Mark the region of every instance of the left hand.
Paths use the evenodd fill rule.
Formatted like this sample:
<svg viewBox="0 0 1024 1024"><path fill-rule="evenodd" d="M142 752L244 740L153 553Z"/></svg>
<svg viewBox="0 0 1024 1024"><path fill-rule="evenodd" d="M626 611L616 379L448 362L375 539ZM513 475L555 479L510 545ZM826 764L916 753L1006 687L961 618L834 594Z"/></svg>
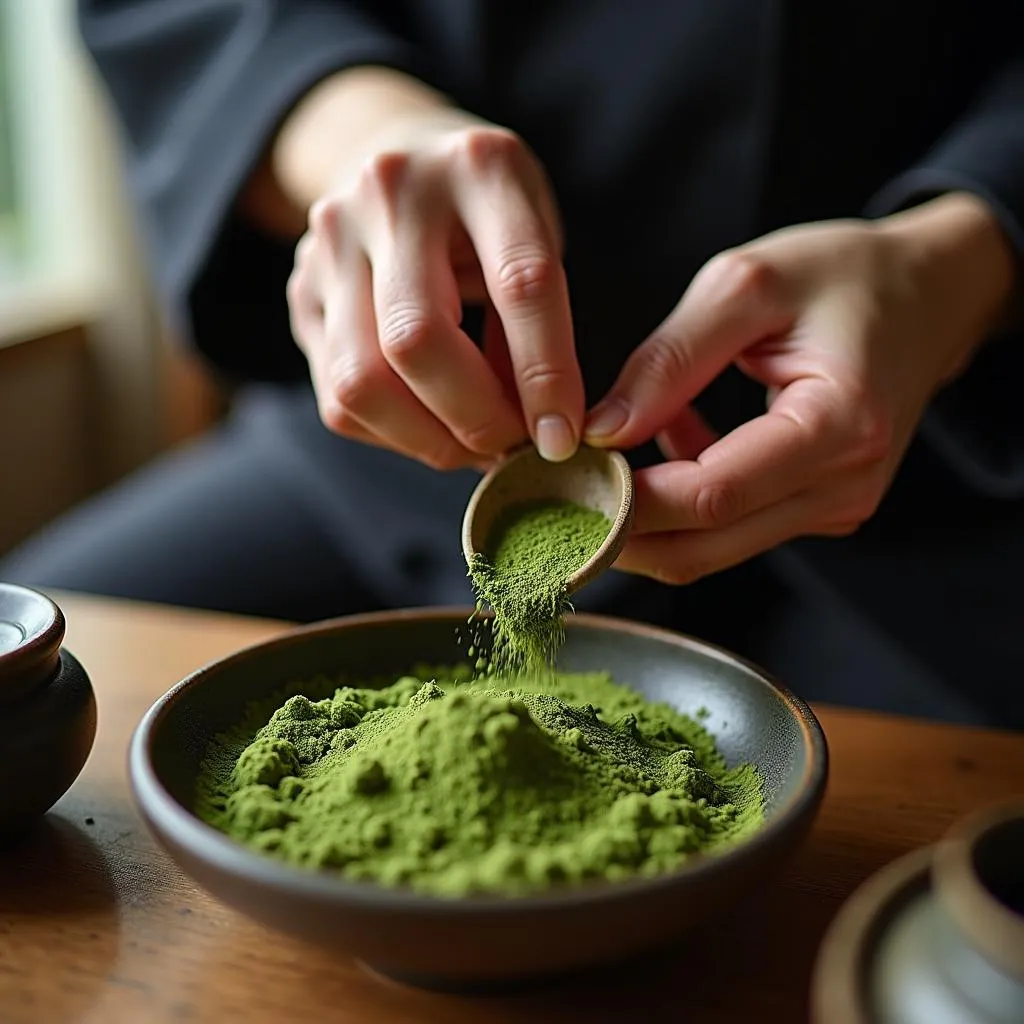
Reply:
<svg viewBox="0 0 1024 1024"><path fill-rule="evenodd" d="M969 194L952 193L881 221L834 221L785 229L713 259L697 276L677 307L627 362L614 388L590 415L586 440L593 445L628 449L655 437L669 461L636 474L636 528L616 567L670 583L685 583L734 565L800 535L848 535L874 513L888 487L933 394L961 371L1004 308L1013 286L1013 259L1007 242L985 203ZM688 404L731 362L768 389L768 411L718 440Z"/></svg>

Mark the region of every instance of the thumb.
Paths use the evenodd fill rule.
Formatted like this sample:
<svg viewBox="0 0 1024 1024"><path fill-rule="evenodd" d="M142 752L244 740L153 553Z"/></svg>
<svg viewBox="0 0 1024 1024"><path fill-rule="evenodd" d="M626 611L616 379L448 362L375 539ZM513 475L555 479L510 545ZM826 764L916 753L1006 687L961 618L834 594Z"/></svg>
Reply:
<svg viewBox="0 0 1024 1024"><path fill-rule="evenodd" d="M760 257L746 252L727 252L711 260L698 274L678 305L652 335L631 354L611 391L592 412L585 428L585 441L597 447L631 448L643 443L666 428L682 409L746 348L791 326L792 317L782 299L775 269Z"/></svg>

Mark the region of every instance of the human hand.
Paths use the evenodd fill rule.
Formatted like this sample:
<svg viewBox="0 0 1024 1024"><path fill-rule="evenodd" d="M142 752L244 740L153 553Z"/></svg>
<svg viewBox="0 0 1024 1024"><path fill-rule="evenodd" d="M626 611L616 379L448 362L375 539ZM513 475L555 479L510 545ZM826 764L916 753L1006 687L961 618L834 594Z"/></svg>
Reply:
<svg viewBox="0 0 1024 1024"><path fill-rule="evenodd" d="M1013 286L1012 256L994 218L981 201L967 194L952 194L878 222L829 222L786 229L713 259L697 276L675 310L627 362L613 389L591 414L585 436L591 444L628 448L656 437L668 461L637 474L635 530L616 567L671 583L686 583L731 566L800 535L848 535L873 514L889 486L931 396L962 369L1003 308ZM768 411L717 440L688 403L731 362L768 389Z"/></svg>
<svg viewBox="0 0 1024 1024"><path fill-rule="evenodd" d="M566 459L578 446L584 414L583 384L576 358L556 207L539 164L516 134L451 108L417 109L386 115L334 164L331 184L310 209L308 230L299 243L288 295L293 333L308 359L323 421L336 433L396 450L440 470L488 463L530 436L547 459ZM463 302L487 304L483 351L460 328Z"/></svg>

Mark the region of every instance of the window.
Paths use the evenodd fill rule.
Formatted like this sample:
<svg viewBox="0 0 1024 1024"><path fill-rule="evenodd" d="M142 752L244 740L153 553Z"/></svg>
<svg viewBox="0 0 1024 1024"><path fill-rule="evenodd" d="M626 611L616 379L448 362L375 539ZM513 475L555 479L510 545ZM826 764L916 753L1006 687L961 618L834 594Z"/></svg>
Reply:
<svg viewBox="0 0 1024 1024"><path fill-rule="evenodd" d="M16 179L12 117L12 98L11 69L9 57L10 41L9 24L5 0L0 0L0 279L9 276L17 264L21 249L21 233L18 212L18 184Z"/></svg>
<svg viewBox="0 0 1024 1024"><path fill-rule="evenodd" d="M83 324L93 318L104 269L102 247L108 211L98 211L96 161L99 144L91 134L93 119L74 34L74 0L0 0L0 348L51 331L62 323Z"/></svg>

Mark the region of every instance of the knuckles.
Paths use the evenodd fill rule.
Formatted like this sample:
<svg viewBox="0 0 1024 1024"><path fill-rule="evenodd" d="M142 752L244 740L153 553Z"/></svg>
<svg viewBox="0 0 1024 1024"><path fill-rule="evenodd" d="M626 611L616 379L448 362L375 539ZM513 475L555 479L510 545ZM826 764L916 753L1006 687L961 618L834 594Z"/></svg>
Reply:
<svg viewBox="0 0 1024 1024"><path fill-rule="evenodd" d="M558 274L557 264L552 254L534 245L530 245L506 253L500 258L496 275L499 294L504 302L513 306L537 302L546 298L551 294Z"/></svg>
<svg viewBox="0 0 1024 1024"><path fill-rule="evenodd" d="M286 284L285 292L287 301L290 307L294 309L299 307L304 302L306 295L306 289L304 277L304 273L297 267L290 274Z"/></svg>
<svg viewBox="0 0 1024 1024"><path fill-rule="evenodd" d="M301 350L307 354L315 321L322 317L322 311L308 261L297 255L296 262L286 282L285 292L291 334Z"/></svg>
<svg viewBox="0 0 1024 1024"><path fill-rule="evenodd" d="M531 391L556 391L569 382L569 373L564 369L545 362L537 361L525 365L518 374L519 382L522 387Z"/></svg>
<svg viewBox="0 0 1024 1024"><path fill-rule="evenodd" d="M311 205L308 216L309 233L336 246L341 240L344 226L350 218L357 217L360 210L367 209L383 210L392 219L401 199L411 188L413 158L411 154L398 151L386 151L372 155L366 159L346 185L333 192L318 199Z"/></svg>
<svg viewBox="0 0 1024 1024"><path fill-rule="evenodd" d="M739 302L747 304L773 304L777 299L779 292L779 275L775 268L762 257L752 252L741 250L729 250L715 256L705 265L700 274L704 287L709 288L717 302L724 304Z"/></svg>
<svg viewBox="0 0 1024 1024"><path fill-rule="evenodd" d="M337 365L332 369L328 383L333 401L344 415L359 416L366 413L383 386L383 373L374 367L361 364Z"/></svg>
<svg viewBox="0 0 1024 1024"><path fill-rule="evenodd" d="M341 218L340 204L337 198L333 196L325 196L316 200L309 209L308 218L309 232L313 237L334 240L337 236Z"/></svg>
<svg viewBox="0 0 1024 1024"><path fill-rule="evenodd" d="M310 233L306 233L300 239L296 247L293 267L286 283L285 293L288 303L294 308L311 300L314 294L313 283L313 271L317 248L317 241Z"/></svg>
<svg viewBox="0 0 1024 1024"><path fill-rule="evenodd" d="M325 427L333 433L343 436L351 436L359 433L359 424L346 408L331 394L322 395L318 403L319 415Z"/></svg>
<svg viewBox="0 0 1024 1024"><path fill-rule="evenodd" d="M745 509L743 491L739 485L727 478L703 484L697 491L694 499L693 516L696 525L700 528L713 529L725 526L735 522L743 516Z"/></svg>
<svg viewBox="0 0 1024 1024"><path fill-rule="evenodd" d="M692 369L692 362L686 350L666 333L657 332L638 349L634 355L636 376L643 379L661 382L674 382L686 380Z"/></svg>
<svg viewBox="0 0 1024 1024"><path fill-rule="evenodd" d="M453 148L453 155L460 165L471 173L476 175L488 173L496 169L504 169L521 161L525 157L526 147L520 137L510 130L497 127L481 126L464 130L457 135Z"/></svg>
<svg viewBox="0 0 1024 1024"><path fill-rule="evenodd" d="M833 498L831 510L824 515L823 520L813 532L819 535L839 537L849 536L855 533L878 512L886 491L886 476L879 467L871 469L846 485L845 493Z"/></svg>
<svg viewBox="0 0 1024 1024"><path fill-rule="evenodd" d="M384 151L371 156L364 162L359 175L356 191L361 199L375 201L387 209L393 209L397 204L404 187L410 167L412 158L409 153Z"/></svg>
<svg viewBox="0 0 1024 1024"><path fill-rule="evenodd" d="M860 464L869 466L883 462L889 455L894 442L894 431L890 417L873 403L866 401L861 403L855 411L850 429L850 451L855 461Z"/></svg>
<svg viewBox="0 0 1024 1024"><path fill-rule="evenodd" d="M483 455L496 456L503 454L503 446L495 442L500 436L497 424L493 421L487 421L462 430L459 434L459 439L464 447L469 451Z"/></svg>
<svg viewBox="0 0 1024 1024"><path fill-rule="evenodd" d="M394 214L402 198L428 186L443 164L454 170L460 169L476 177L511 168L525 169L530 153L518 135L499 127L480 126L456 131L447 145L431 154L397 150L387 150L368 156L343 190L319 200L311 207L309 221L311 230L318 234L332 236L336 234L348 208L370 205Z"/></svg>
<svg viewBox="0 0 1024 1024"><path fill-rule="evenodd" d="M402 366L410 364L429 350L432 338L436 336L438 325L427 315L421 311L398 308L390 311L382 320L379 327L379 342L381 349L390 364Z"/></svg>

